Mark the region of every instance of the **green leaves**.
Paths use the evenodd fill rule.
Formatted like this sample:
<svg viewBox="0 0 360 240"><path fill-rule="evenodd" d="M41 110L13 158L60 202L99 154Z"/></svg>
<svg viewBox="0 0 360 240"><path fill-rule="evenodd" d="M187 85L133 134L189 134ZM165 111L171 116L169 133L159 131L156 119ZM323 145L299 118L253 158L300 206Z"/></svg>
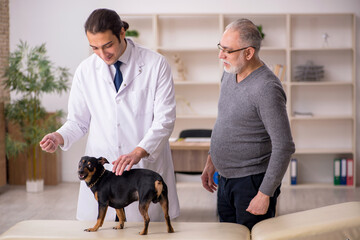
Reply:
<svg viewBox="0 0 360 240"><path fill-rule="evenodd" d="M257 28L260 33L262 39L264 39L265 35L264 31L263 33L263 29L262 25L258 25Z"/></svg>
<svg viewBox="0 0 360 240"><path fill-rule="evenodd" d="M23 152L26 148L26 143L22 142L23 141L18 141L11 138L10 135L6 135L5 144L6 150L6 154L8 158L12 157L16 157L19 154Z"/></svg>
<svg viewBox="0 0 360 240"><path fill-rule="evenodd" d="M55 92L60 93L68 89L67 84L70 75L67 68L63 68L59 67L55 68L46 55L46 51L45 44L31 48L30 48L26 42L20 41L15 51L10 54L9 63L9 67L5 73L6 79L4 83L6 88L17 93L21 93L26 95L35 94L37 98L43 93L48 93Z"/></svg>
<svg viewBox="0 0 360 240"><path fill-rule="evenodd" d="M20 41L15 51L10 54L8 68L6 68L4 85L6 89L16 93L21 97L5 106L5 116L8 123L18 127L21 134L21 138L13 136L8 133L6 139L6 153L8 157L16 157L18 154L28 150L36 151L35 147L46 133L55 131L60 125L60 118L63 114L61 110L51 114L47 113L41 105L40 97L45 93L55 93L60 94L68 90L68 83L70 74L67 68L59 67L54 67L47 57L45 44L31 48L26 42ZM36 160L32 159L34 169L36 169ZM33 153L31 157L35 158L37 154ZM31 177L36 178L36 176Z"/></svg>
<svg viewBox="0 0 360 240"><path fill-rule="evenodd" d="M127 30L125 36L128 37L139 37L139 32L136 30Z"/></svg>

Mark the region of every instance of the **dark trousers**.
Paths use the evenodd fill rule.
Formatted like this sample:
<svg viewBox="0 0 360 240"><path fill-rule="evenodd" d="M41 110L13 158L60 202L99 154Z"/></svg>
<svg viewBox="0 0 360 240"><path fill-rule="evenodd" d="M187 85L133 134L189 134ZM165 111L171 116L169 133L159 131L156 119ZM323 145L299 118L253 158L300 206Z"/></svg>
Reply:
<svg viewBox="0 0 360 240"><path fill-rule="evenodd" d="M261 221L275 216L276 210L276 206L277 198L280 193L280 185L276 190L273 197L270 198L270 202L268 210L265 215L254 215L246 211L249 205L251 200L256 196L265 174L263 172L262 174L252 175L247 177L227 179L221 176L220 176L219 180L218 189L218 199L217 204L219 217L221 222L228 222L241 224L247 226L251 230L253 226L257 223Z"/></svg>

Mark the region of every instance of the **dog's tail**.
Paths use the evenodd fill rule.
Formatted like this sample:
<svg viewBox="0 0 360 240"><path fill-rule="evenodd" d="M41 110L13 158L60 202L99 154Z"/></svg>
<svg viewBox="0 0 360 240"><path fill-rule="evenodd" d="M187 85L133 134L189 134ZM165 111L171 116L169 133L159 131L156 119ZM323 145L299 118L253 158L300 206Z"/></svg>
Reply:
<svg viewBox="0 0 360 240"><path fill-rule="evenodd" d="M155 187L157 195L157 198L159 198L162 193L163 189L163 182L159 180L156 180L155 183Z"/></svg>

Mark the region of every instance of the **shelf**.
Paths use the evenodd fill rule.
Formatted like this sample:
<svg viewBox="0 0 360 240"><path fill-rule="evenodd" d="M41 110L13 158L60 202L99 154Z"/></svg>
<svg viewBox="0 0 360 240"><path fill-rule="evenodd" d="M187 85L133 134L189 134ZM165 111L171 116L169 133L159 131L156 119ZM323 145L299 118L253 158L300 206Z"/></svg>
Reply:
<svg viewBox="0 0 360 240"><path fill-rule="evenodd" d="M307 81L309 82L301 81L303 82L292 81L290 85L293 86L351 86L355 83L347 81L349 82L342 81L344 82L338 81L323 81L313 82Z"/></svg>
<svg viewBox="0 0 360 240"><path fill-rule="evenodd" d="M209 15L197 15L195 14L191 15L187 14L171 15L163 15L159 14L157 18L158 30L158 46L164 49L189 49L187 48L193 49L204 48L201 46L209 46L216 50L217 48L216 44L218 43L219 39L219 17L217 14Z"/></svg>
<svg viewBox="0 0 360 240"><path fill-rule="evenodd" d="M166 58L171 66L174 80L181 79L185 82L220 82L221 74L222 72L219 66L219 60L217 57L217 51L209 51L193 52L190 50L185 52L173 51L165 51L161 52Z"/></svg>
<svg viewBox="0 0 360 240"><path fill-rule="evenodd" d="M281 51L285 52L286 50L286 48L278 47L265 46L261 46L260 52L261 54L261 51Z"/></svg>
<svg viewBox="0 0 360 240"><path fill-rule="evenodd" d="M216 45L215 46L211 46L207 47L203 46L197 47L189 46L191 47L159 47L156 49L160 52L191 52L189 53L198 52L217 52L219 51Z"/></svg>
<svg viewBox="0 0 360 240"><path fill-rule="evenodd" d="M287 184L282 185L282 187L298 189L327 189L332 188L336 189L351 188L355 187L356 186L346 185L334 185L331 183L307 183L301 184L302 183L294 185Z"/></svg>
<svg viewBox="0 0 360 240"><path fill-rule="evenodd" d="M297 15L295 14L290 17L291 24L290 28L292 37L291 40L291 46L295 48L307 48L308 46L317 47L319 48L325 46L333 48L349 47L353 46L354 22L355 16L352 14L327 14ZM328 36L326 40L324 33Z"/></svg>
<svg viewBox="0 0 360 240"><path fill-rule="evenodd" d="M311 61L315 65L319 66L323 66L324 73L324 77L320 81L335 82L341 81L346 82L352 82L355 80L354 75L354 51L341 51L323 50L320 51L295 51L291 52L291 79L294 79L296 74L296 66L305 66Z"/></svg>
<svg viewBox="0 0 360 240"><path fill-rule="evenodd" d="M356 102L354 101L355 97L353 92L355 87L353 83L344 82L344 83L335 82L333 83L329 82L323 83L305 83L290 83L291 89L290 87L291 95L290 110L289 114L293 114L295 112L300 112L311 113L315 116L324 117L339 116L354 116Z"/></svg>
<svg viewBox="0 0 360 240"><path fill-rule="evenodd" d="M323 121L340 120L348 120L352 121L353 120L353 116L304 116L306 115L302 116L301 115L297 116L291 116L290 119L292 121L301 121L305 120L310 121Z"/></svg>
<svg viewBox="0 0 360 240"><path fill-rule="evenodd" d="M303 149L299 148L301 149L296 149L296 152L293 154L351 154L353 153L353 149L345 148L320 148L316 149L312 148L305 149L304 147Z"/></svg>
<svg viewBox="0 0 360 240"><path fill-rule="evenodd" d="M156 46L155 37L154 39L153 22L153 15L121 15L122 20L128 22L129 26L129 30L136 30L140 33L138 37L137 38L133 38L134 41L140 44L148 47L152 49Z"/></svg>
<svg viewBox="0 0 360 240"><path fill-rule="evenodd" d="M176 87L176 85L182 86L201 85L203 87L209 86L212 87L219 87L220 85L220 83L218 82L208 82L192 81L176 81L175 79L174 83Z"/></svg>
<svg viewBox="0 0 360 240"><path fill-rule="evenodd" d="M180 119L187 120L201 120L203 119L214 120L218 117L215 115L177 115L177 119L182 120Z"/></svg>
<svg viewBox="0 0 360 240"><path fill-rule="evenodd" d="M330 47L314 48L309 47L307 48L291 48L290 50L294 52L299 51L313 51L311 52L316 51L352 51L354 50L350 47Z"/></svg>

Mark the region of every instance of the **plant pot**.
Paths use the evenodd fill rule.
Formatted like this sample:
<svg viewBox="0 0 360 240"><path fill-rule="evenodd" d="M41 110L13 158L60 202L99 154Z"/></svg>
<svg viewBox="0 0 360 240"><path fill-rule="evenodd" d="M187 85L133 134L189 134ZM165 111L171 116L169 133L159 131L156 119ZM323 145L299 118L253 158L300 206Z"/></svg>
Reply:
<svg viewBox="0 0 360 240"><path fill-rule="evenodd" d="M44 189L44 181L43 179L39 179L37 180L27 180L26 183L26 191L29 192L34 193L38 192L42 192Z"/></svg>

